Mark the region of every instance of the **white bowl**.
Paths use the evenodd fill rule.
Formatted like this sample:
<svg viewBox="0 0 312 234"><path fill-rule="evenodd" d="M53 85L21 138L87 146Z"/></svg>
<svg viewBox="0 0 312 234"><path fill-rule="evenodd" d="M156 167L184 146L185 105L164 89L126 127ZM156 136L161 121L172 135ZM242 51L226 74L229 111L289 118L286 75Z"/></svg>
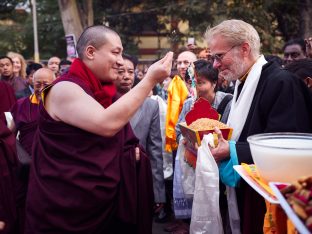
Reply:
<svg viewBox="0 0 312 234"><path fill-rule="evenodd" d="M272 181L281 182L286 182L290 183L296 181L303 176L312 176L312 134L298 133L267 133L265 134L259 134L250 136L246 139L250 143L250 148L253 160L262 178L268 182Z"/></svg>

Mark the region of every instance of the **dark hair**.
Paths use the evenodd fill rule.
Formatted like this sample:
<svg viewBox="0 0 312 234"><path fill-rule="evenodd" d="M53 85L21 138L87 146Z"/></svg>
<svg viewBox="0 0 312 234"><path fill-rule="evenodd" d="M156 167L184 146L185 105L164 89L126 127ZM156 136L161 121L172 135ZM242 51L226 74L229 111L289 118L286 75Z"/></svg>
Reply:
<svg viewBox="0 0 312 234"><path fill-rule="evenodd" d="M302 59L294 61L291 63L286 65L284 69L287 70L296 75L302 80L308 77L312 77L312 59L308 59L308 58L306 59Z"/></svg>
<svg viewBox="0 0 312 234"><path fill-rule="evenodd" d="M115 31L110 28L103 25L98 25L94 26L91 26L85 29L81 35L80 36L77 42L77 53L79 58L83 60L84 55L84 51L87 46L91 45L97 49L98 49L107 42L107 34L112 33L118 35Z"/></svg>
<svg viewBox="0 0 312 234"><path fill-rule="evenodd" d="M266 55L264 56L267 61L270 62L274 62L280 66L280 68L283 64L283 60L278 56L274 55Z"/></svg>
<svg viewBox="0 0 312 234"><path fill-rule="evenodd" d="M218 70L214 69L212 63L206 60L198 60L194 62L195 70L195 72L197 76L201 76L208 80L209 81L213 83L217 83L218 79Z"/></svg>
<svg viewBox="0 0 312 234"><path fill-rule="evenodd" d="M287 46L294 45L299 45L301 48L304 54L306 54L306 45L304 41L304 39L300 38L294 38L296 39L291 39L285 43L285 45L283 47L283 52Z"/></svg>
<svg viewBox="0 0 312 234"><path fill-rule="evenodd" d="M135 69L138 63L138 59L135 57L128 54L122 54L123 59L124 59L128 60L132 62L134 66L134 70Z"/></svg>
<svg viewBox="0 0 312 234"><path fill-rule="evenodd" d="M0 56L0 60L3 59L9 59L12 65L13 65L13 61L10 57L6 56Z"/></svg>
<svg viewBox="0 0 312 234"><path fill-rule="evenodd" d="M31 72L36 71L41 68L42 68L42 65L38 63L30 63L28 66L27 64L26 73L28 77L31 73Z"/></svg>
<svg viewBox="0 0 312 234"><path fill-rule="evenodd" d="M73 63L71 61L64 59L62 61L61 59L60 66L63 65L70 65Z"/></svg>

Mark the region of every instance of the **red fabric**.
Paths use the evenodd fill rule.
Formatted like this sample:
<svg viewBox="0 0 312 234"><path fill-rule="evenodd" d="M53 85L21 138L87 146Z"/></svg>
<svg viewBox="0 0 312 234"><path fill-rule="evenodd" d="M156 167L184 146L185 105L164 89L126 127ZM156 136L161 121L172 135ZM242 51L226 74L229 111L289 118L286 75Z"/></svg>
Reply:
<svg viewBox="0 0 312 234"><path fill-rule="evenodd" d="M115 96L116 92L116 88L113 82L102 82L98 79L97 79L89 68L78 58L79 59L75 59L71 66L69 71L69 75L72 75L77 77L81 79L90 89L94 95L95 99L105 108L112 104L112 98Z"/></svg>
<svg viewBox="0 0 312 234"><path fill-rule="evenodd" d="M38 129L34 139L32 165L30 169L30 175L26 205L26 213L25 234L42 233L90 233L109 234L113 233L142 234L152 234L152 216L153 196L152 177L149 159L141 152L141 162L135 162L135 146L139 145L139 140L135 137L129 123L113 137L103 137L53 119L49 115L40 102L39 109ZM83 80L71 74L60 77L55 83L66 81L73 82L78 85L93 98L95 96Z"/></svg>
<svg viewBox="0 0 312 234"><path fill-rule="evenodd" d="M4 234L18 233L18 221L16 198L16 178L18 162L17 159L15 143L15 137L7 127L0 120L0 220L6 223L4 230L0 232Z"/></svg>
<svg viewBox="0 0 312 234"><path fill-rule="evenodd" d="M9 85L1 80L0 81L0 121L6 123L4 112L10 111L11 107L16 103L16 97L15 97L13 88Z"/></svg>

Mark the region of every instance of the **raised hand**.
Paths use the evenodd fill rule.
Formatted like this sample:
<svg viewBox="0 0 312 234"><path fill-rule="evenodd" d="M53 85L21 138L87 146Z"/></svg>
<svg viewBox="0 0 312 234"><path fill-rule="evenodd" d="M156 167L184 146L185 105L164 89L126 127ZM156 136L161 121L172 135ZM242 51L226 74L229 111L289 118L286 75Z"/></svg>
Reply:
<svg viewBox="0 0 312 234"><path fill-rule="evenodd" d="M172 66L173 52L168 52L162 59L158 61L151 65L147 71L146 77L149 79L151 79L156 83L162 82L164 80L169 76L170 76L170 74Z"/></svg>

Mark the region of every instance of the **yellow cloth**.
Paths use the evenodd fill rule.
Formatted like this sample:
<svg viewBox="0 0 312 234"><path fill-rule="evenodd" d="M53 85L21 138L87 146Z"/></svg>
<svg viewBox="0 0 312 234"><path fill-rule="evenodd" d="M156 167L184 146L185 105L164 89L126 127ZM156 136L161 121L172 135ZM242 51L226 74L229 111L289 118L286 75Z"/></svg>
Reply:
<svg viewBox="0 0 312 234"><path fill-rule="evenodd" d="M177 149L176 135L175 131L175 127L177 123L179 115L182 109L183 105L184 102L188 95L188 90L185 83L182 79L182 78L177 75L173 79L169 85L168 90L168 100L166 120L166 141L165 150L168 152L172 152L172 151Z"/></svg>
<svg viewBox="0 0 312 234"><path fill-rule="evenodd" d="M265 200L267 210L264 219L263 233L266 234L282 234L287 233L287 217L280 205L272 204Z"/></svg>
<svg viewBox="0 0 312 234"><path fill-rule="evenodd" d="M31 103L34 104L39 104L39 100L37 98L35 94L32 94L32 96L31 94L29 98Z"/></svg>

